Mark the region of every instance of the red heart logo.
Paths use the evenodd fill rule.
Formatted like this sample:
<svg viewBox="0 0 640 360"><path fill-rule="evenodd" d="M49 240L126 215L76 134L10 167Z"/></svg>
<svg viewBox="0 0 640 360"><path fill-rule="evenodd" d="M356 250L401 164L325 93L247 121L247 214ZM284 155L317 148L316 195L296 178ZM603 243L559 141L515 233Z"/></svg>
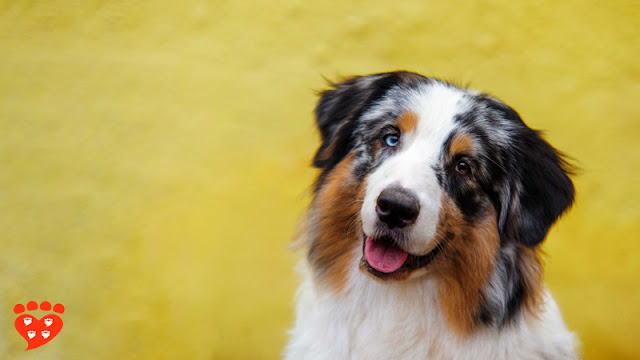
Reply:
<svg viewBox="0 0 640 360"><path fill-rule="evenodd" d="M19 334L27 341L28 345L25 351L39 347L47 343L57 336L63 326L62 320L58 315L52 314L45 315L41 320L30 314L21 314L15 321L15 327ZM27 304L27 310L34 310L38 308L34 301ZM63 306L58 304L54 307L54 311L61 313L65 311ZM19 313L24 311L24 306L18 304L14 309L15 313ZM50 310L51 306L48 302L44 302L41 306L41 310Z"/></svg>

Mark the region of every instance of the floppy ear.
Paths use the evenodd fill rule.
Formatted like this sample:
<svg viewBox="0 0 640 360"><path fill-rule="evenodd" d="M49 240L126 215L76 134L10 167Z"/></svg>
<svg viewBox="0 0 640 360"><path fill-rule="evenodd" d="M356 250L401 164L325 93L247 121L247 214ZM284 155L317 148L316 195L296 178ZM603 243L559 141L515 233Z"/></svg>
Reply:
<svg viewBox="0 0 640 360"><path fill-rule="evenodd" d="M513 239L522 243L527 246L536 246L544 240L550 228L561 215L573 204L575 189L569 176L571 167L561 154L542 138L538 132L527 127L513 109L510 108L502 113L510 120L516 122L518 129L514 137L513 151L514 162L510 168L515 170L516 174L511 174L512 179L510 204L506 205L508 211L502 234L508 239Z"/></svg>
<svg viewBox="0 0 640 360"><path fill-rule="evenodd" d="M351 134L354 129L355 120L360 109L364 105L366 93L356 85L360 80L359 76L337 84L332 84L331 88L320 93L321 97L319 100L315 109L316 122L321 135L321 145L317 151L313 161L313 165L318 168L333 167L348 153L352 145L353 140Z"/></svg>
<svg viewBox="0 0 640 360"><path fill-rule="evenodd" d="M393 72L364 76L357 76L335 84L331 84L331 88L320 93L321 97L315 109L317 125L320 131L322 143L313 160L313 165L326 171L330 170L336 165L352 150L354 143L354 133L357 127L357 121L364 111L380 98L392 87L408 77L405 72Z"/></svg>

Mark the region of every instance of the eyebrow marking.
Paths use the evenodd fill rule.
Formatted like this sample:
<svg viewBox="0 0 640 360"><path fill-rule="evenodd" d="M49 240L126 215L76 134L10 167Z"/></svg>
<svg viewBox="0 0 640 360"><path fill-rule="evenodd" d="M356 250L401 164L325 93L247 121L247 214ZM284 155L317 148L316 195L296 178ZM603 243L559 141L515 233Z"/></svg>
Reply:
<svg viewBox="0 0 640 360"><path fill-rule="evenodd" d="M470 154L474 152L473 141L471 137L467 135L456 135L452 141L449 147L449 151L451 155L463 153Z"/></svg>
<svg viewBox="0 0 640 360"><path fill-rule="evenodd" d="M418 115L411 111L407 111L399 117L397 121L397 125L403 134L410 132L416 129L418 121Z"/></svg>

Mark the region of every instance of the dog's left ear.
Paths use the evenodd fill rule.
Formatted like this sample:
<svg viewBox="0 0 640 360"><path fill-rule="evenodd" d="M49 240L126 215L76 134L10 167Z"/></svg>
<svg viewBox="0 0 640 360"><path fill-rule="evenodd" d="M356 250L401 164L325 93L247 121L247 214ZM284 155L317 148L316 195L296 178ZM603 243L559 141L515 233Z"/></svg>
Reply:
<svg viewBox="0 0 640 360"><path fill-rule="evenodd" d="M510 167L515 173L508 176L512 179L510 199L505 199L508 203L503 204L503 211L507 211L501 231L506 240L514 240L531 247L540 244L545 238L550 228L562 214L570 208L573 203L575 191L570 177L572 166L565 160L564 156L541 137L540 133L526 126L515 110L501 103L498 109L506 119L512 121L517 130L513 133L512 156L513 162Z"/></svg>

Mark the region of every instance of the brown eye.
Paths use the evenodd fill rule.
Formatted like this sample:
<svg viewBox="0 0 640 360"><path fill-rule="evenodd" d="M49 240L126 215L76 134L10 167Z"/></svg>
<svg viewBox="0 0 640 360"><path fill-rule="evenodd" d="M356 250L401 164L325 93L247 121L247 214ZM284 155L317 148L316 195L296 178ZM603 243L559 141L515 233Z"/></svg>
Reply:
<svg viewBox="0 0 640 360"><path fill-rule="evenodd" d="M456 167L456 171L460 172L459 173L464 175L469 173L471 172L471 168L469 164L468 163L464 161L461 161L457 163Z"/></svg>

